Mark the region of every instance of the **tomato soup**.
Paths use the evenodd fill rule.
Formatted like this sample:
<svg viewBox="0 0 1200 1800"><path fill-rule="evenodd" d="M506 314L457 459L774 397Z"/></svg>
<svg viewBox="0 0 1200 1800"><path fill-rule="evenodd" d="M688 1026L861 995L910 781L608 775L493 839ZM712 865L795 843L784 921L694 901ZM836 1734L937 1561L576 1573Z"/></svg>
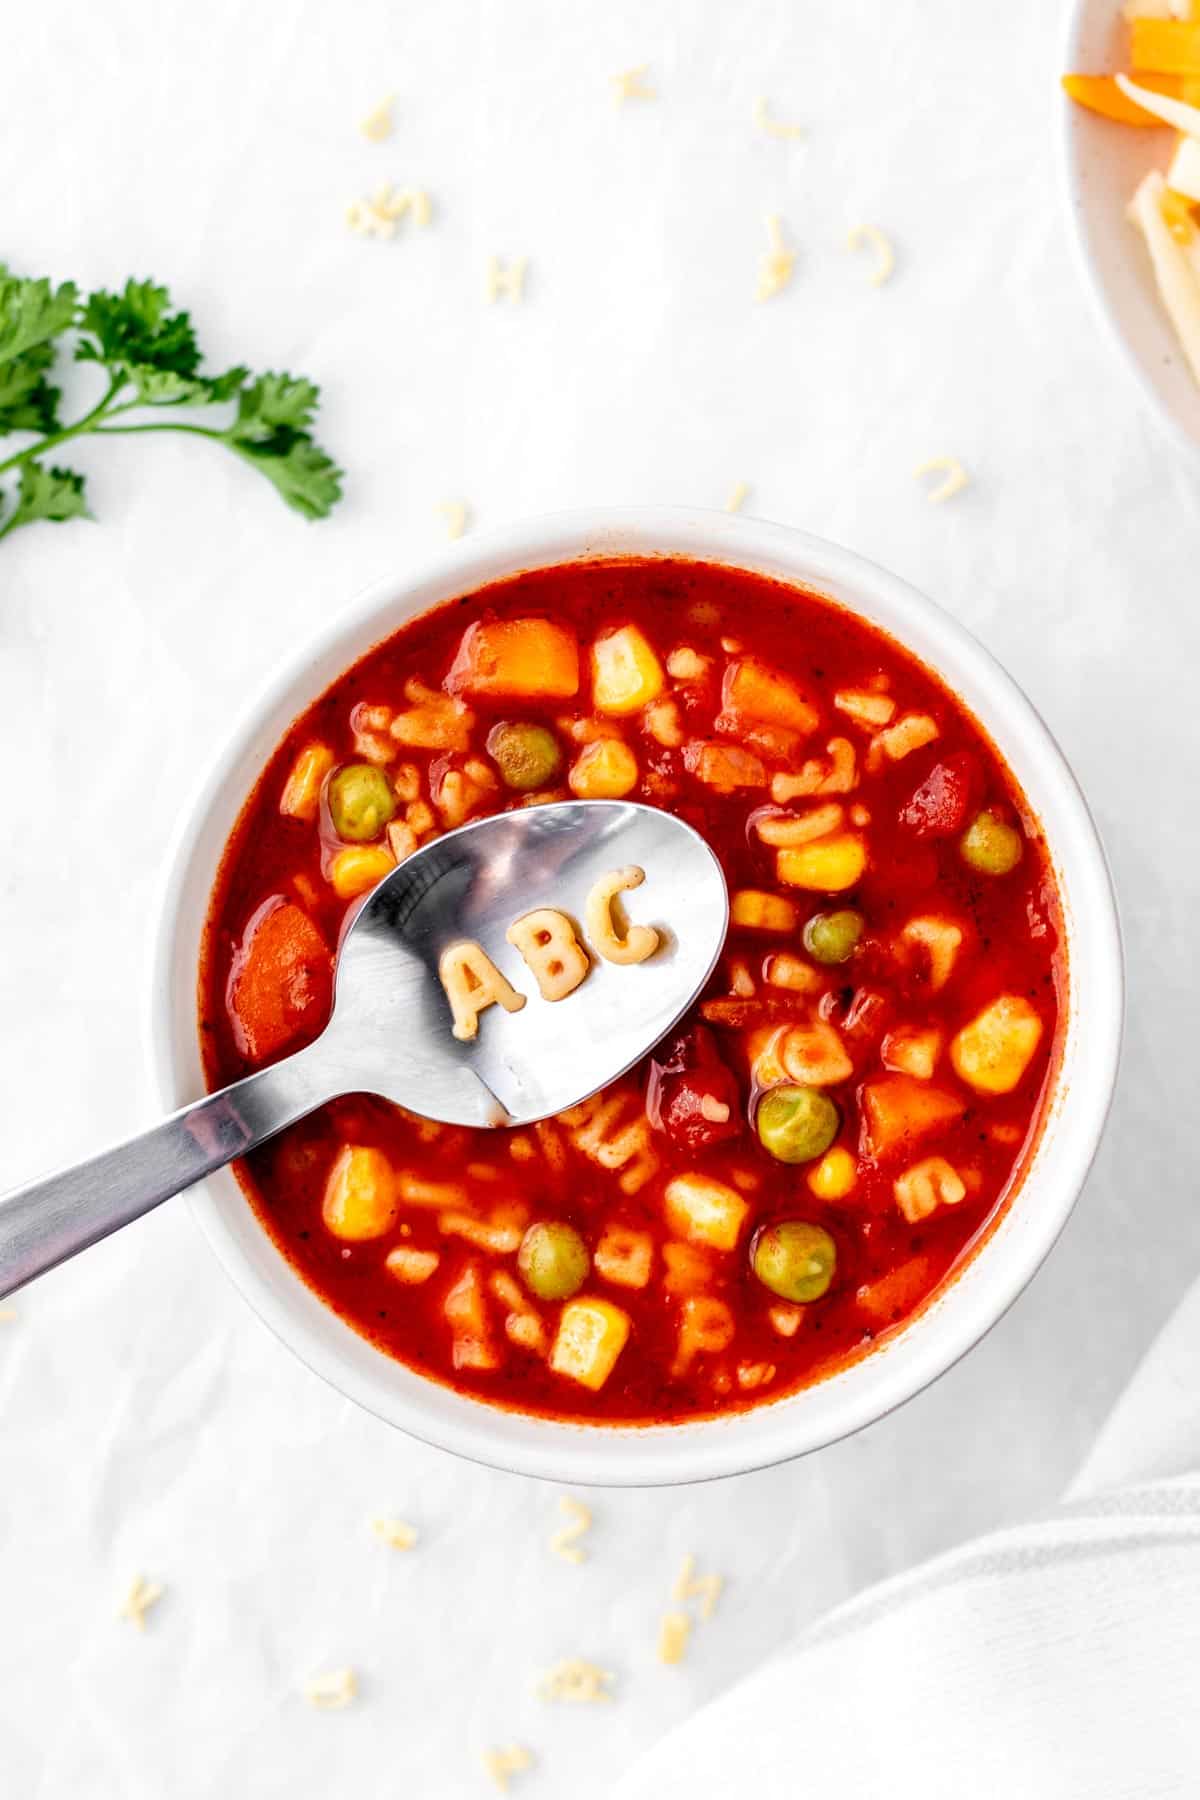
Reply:
<svg viewBox="0 0 1200 1800"><path fill-rule="evenodd" d="M994 746L952 692L896 642L820 596L743 571L677 559L615 559L528 571L437 608L374 647L297 719L265 768L230 839L211 901L199 987L206 1076L215 1087L302 1047L328 1020L339 936L364 893L425 842L485 814L562 799L625 797L674 812L702 834L721 860L731 895L731 931L718 968L690 1015L637 1069L585 1103L529 1129L474 1131L432 1123L367 1094L338 1099L257 1151L237 1170L250 1205L296 1273L356 1330L406 1365L489 1403L589 1422L665 1423L760 1405L833 1372L902 1328L979 1245L1018 1185L1042 1123L1058 1062L1068 976L1059 897L1038 822Z"/></svg>

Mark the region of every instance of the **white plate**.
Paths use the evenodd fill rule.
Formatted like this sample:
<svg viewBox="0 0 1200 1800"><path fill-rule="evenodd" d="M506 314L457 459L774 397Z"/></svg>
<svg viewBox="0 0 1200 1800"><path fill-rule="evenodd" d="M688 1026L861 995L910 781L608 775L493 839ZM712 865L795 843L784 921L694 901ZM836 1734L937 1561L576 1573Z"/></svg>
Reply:
<svg viewBox="0 0 1200 1800"><path fill-rule="evenodd" d="M1145 245L1127 217L1127 206L1141 178L1152 166L1166 170L1173 151L1174 133L1126 128L1079 107L1059 89L1059 139L1061 184L1080 264L1094 307L1148 400L1176 441L1193 454L1200 452L1200 392L1159 299ZM1119 0L1073 0L1061 60L1062 72L1105 73L1128 67L1128 29Z"/></svg>

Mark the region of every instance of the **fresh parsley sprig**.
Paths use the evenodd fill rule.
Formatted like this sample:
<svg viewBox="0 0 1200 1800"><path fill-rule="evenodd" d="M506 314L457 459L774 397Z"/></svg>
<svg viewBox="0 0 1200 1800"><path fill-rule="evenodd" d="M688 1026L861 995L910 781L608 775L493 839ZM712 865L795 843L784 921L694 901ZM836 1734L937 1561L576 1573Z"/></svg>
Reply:
<svg viewBox="0 0 1200 1800"><path fill-rule="evenodd" d="M168 290L151 282L129 280L119 295L99 290L82 300L74 283L17 277L0 263L0 440L14 434L34 433L34 441L6 456L0 442L0 540L25 523L89 517L83 475L46 460L58 447L77 437L172 431L208 438L224 445L268 478L287 504L310 519L326 516L341 495L341 471L313 439L311 429L319 398L318 389L306 379L282 373L256 376L240 365L213 376L205 373L189 314L172 310ZM66 424L60 416L61 392L52 380L56 355L69 334L74 334L74 360L101 366L108 386L91 409ZM192 409L233 407L224 424L199 423ZM185 407L188 417L170 416Z"/></svg>

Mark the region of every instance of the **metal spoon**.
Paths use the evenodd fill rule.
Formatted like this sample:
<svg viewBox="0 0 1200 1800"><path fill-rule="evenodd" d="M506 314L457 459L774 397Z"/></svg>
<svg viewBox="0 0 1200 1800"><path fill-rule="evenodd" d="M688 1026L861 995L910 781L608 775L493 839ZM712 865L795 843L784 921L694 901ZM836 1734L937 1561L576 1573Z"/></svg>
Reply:
<svg viewBox="0 0 1200 1800"><path fill-rule="evenodd" d="M179 1111L151 1130L95 1158L0 1198L0 1298L123 1226L339 1095L373 1092L431 1119L469 1126L522 1126L584 1100L637 1062L679 1019L709 979L728 926L728 895L719 862L698 833L667 813L625 802L579 801L511 812L464 826L411 855L369 894L344 937L337 957L334 1010L326 1029L311 1046ZM596 958L581 985L561 1002L547 1002L505 934L515 919L539 906L553 906L581 926L587 895L602 875L629 864L645 871L628 910L660 931L660 946L646 962L626 967ZM475 940L527 1002L513 1014L494 1004L481 1016L474 1040L456 1041L437 965L445 947L462 939Z"/></svg>

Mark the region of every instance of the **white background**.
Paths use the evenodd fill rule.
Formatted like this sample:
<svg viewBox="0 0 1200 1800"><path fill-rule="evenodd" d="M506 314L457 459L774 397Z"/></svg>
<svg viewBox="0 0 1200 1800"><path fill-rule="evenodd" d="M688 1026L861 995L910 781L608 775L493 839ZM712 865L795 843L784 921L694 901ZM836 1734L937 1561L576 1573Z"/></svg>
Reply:
<svg viewBox="0 0 1200 1800"><path fill-rule="evenodd" d="M1132 997L1120 1100L1096 1172L1052 1261L985 1344L927 1394L856 1440L794 1466L702 1490L600 1496L584 1568L548 1556L557 1492L450 1461L354 1412L278 1348L235 1297L178 1204L19 1296L0 1332L0 1785L15 1799L467 1796L487 1791L479 1751L515 1739L540 1758L513 1793L592 1799L666 1726L755 1664L827 1603L930 1552L1051 1503L1155 1328L1200 1264L1189 1142L1197 1107L1194 1014L1200 482L1163 440L1089 317L1066 244L1051 155L1058 11L1048 0L745 0L733 7L660 0L184 5L114 0L21 10L6 0L0 96L4 135L0 253L20 269L101 285L151 273L192 309L211 360L302 370L323 384L321 434L348 468L347 499L328 523L305 525L251 472L202 442L135 438L74 450L99 522L21 531L0 545L0 738L4 773L0 876L2 1179L13 1183L146 1122L153 1109L142 1060L145 958L154 888L175 813L230 723L280 657L367 581L438 544L441 501L466 500L475 529L559 506L641 500L722 505L736 481L750 484L748 509L846 541L942 599L1009 665L1058 733L1096 808L1122 897ZM685 1549L729 1582L681 1671L656 1664L656 1623ZM383 179L430 189L435 223L382 244L350 236L343 209ZM540 1669L578 1653L617 1673L610 1707L553 1710L530 1692ZM795 283L767 306L752 300L770 210L800 251ZM883 225L898 246L896 279L877 292L843 240L863 219ZM298 1694L307 1675L343 1663L360 1670L362 1699L345 1713L313 1713ZM946 451L965 460L975 485L945 508L927 505L912 468ZM530 258L524 305L483 304L489 254ZM143 1636L113 1615L136 1571L168 1588ZM388 1552L366 1530L375 1512L409 1517L423 1533L411 1554ZM608 78L645 61L660 98L614 108ZM756 133L750 111L757 94L810 133L802 146ZM389 90L397 93L395 137L372 147L356 123Z"/></svg>

